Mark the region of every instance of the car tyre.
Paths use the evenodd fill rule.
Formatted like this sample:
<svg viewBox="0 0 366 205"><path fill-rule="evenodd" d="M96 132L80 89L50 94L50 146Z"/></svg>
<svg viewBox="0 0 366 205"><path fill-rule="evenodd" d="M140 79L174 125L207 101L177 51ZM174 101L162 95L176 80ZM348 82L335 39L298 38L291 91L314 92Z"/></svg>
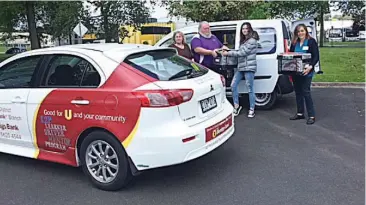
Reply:
<svg viewBox="0 0 366 205"><path fill-rule="evenodd" d="M102 131L94 131L87 136L83 141L81 145L80 152L80 157L82 169L85 174L91 183L96 187L102 190L109 191L116 191L121 189L125 187L128 183L132 177L131 171L129 166L128 157L126 152L123 147L121 142L117 140L114 136L109 133Z"/></svg>

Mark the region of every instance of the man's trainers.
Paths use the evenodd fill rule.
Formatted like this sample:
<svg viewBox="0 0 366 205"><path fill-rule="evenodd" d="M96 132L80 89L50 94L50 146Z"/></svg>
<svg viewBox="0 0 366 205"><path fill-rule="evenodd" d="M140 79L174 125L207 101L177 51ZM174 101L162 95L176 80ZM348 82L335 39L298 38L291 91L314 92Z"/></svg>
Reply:
<svg viewBox="0 0 366 205"><path fill-rule="evenodd" d="M240 106L236 108L235 107L233 112L234 116L238 116L242 108L242 106Z"/></svg>
<svg viewBox="0 0 366 205"><path fill-rule="evenodd" d="M249 110L248 117L251 118L255 116L254 110Z"/></svg>

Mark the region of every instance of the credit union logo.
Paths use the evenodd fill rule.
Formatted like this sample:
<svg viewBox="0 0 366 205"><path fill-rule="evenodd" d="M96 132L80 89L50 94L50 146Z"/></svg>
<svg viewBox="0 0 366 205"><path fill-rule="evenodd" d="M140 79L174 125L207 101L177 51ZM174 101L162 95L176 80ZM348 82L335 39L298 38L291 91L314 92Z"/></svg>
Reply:
<svg viewBox="0 0 366 205"><path fill-rule="evenodd" d="M72 118L72 110L65 110L64 112L64 116L66 120L71 120Z"/></svg>
<svg viewBox="0 0 366 205"><path fill-rule="evenodd" d="M214 129L212 133L212 137L213 139L217 137L219 135L226 131L229 127L230 126L227 122L224 126Z"/></svg>
<svg viewBox="0 0 366 205"><path fill-rule="evenodd" d="M214 130L213 130L212 134L212 138L215 138L217 135L217 129L216 129Z"/></svg>

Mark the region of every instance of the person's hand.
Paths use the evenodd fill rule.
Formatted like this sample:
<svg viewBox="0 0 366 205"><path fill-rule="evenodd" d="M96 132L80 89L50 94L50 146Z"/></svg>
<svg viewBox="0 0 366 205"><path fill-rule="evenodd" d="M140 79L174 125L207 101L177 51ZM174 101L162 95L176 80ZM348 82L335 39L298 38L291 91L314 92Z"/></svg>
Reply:
<svg viewBox="0 0 366 205"><path fill-rule="evenodd" d="M224 56L228 56L228 51L223 51L222 54Z"/></svg>
<svg viewBox="0 0 366 205"><path fill-rule="evenodd" d="M217 49L216 49L212 51L212 55L215 59L216 58L218 54L216 52L219 50Z"/></svg>
<svg viewBox="0 0 366 205"><path fill-rule="evenodd" d="M223 45L222 48L224 50L229 50L229 48L227 46Z"/></svg>
<svg viewBox="0 0 366 205"><path fill-rule="evenodd" d="M310 65L306 65L305 68L304 72L303 70L303 75L305 75L309 74L310 70L311 72L312 66Z"/></svg>

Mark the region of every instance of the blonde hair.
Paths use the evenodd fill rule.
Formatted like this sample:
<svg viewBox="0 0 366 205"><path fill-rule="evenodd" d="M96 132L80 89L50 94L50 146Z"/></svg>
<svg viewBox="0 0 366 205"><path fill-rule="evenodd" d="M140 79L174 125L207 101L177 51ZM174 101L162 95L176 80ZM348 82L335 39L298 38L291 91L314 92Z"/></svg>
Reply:
<svg viewBox="0 0 366 205"><path fill-rule="evenodd" d="M184 33L180 31L176 31L175 33L174 31L173 38L173 43L175 44L176 43L175 39L177 34L179 34L183 37L182 44L185 44L186 41Z"/></svg>

